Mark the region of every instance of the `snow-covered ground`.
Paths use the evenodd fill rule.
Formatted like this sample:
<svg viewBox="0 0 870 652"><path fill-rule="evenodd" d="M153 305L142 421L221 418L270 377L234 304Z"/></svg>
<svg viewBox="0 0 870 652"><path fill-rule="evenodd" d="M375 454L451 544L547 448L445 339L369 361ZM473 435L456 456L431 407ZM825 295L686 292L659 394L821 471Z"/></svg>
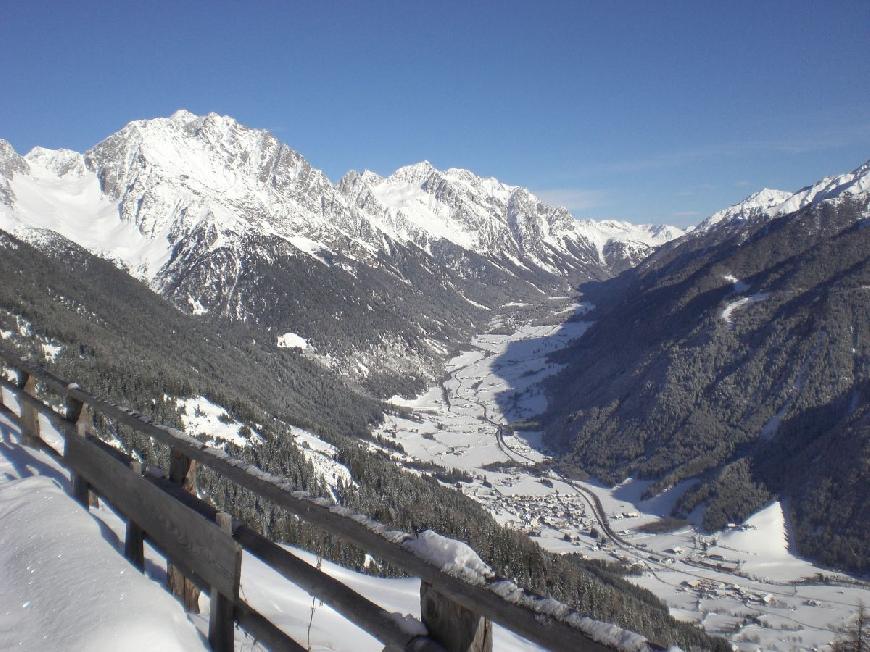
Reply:
<svg viewBox="0 0 870 652"><path fill-rule="evenodd" d="M304 350L308 347L308 342L304 338L293 332L287 332L277 337L277 346L280 348L296 348Z"/></svg>
<svg viewBox="0 0 870 652"><path fill-rule="evenodd" d="M727 323L731 323L732 315L735 310L746 307L750 305L764 300L768 298L769 294L765 292L761 292L746 297L742 297L728 303L723 309L720 315L720 318Z"/></svg>
<svg viewBox="0 0 870 652"><path fill-rule="evenodd" d="M242 435L244 424L230 417L224 408L201 396L174 399L179 411L184 429L190 435L205 435L210 437L209 444L215 446L221 441L227 441L242 447L249 445L252 441L257 442L263 440L260 436L252 431L248 437Z"/></svg>
<svg viewBox="0 0 870 652"><path fill-rule="evenodd" d="M121 261L136 274L146 276L154 273L168 260L172 249L165 237L147 238L134 224L118 220L118 204L103 194L97 174L87 169L80 154L66 150L52 151L36 147L27 157L30 174L15 174L11 181L11 188L16 199L15 208L0 206L0 227L24 238L38 240L46 235L41 230L56 232L111 260Z"/></svg>
<svg viewBox="0 0 870 652"><path fill-rule="evenodd" d="M86 513L69 495L69 476L48 454L19 446L17 429L8 415L0 412L0 587L0 650L77 650L92 652L123 650L208 650L205 640L177 602L154 581L136 571L122 556L123 522L105 508L96 510L97 519ZM15 405L4 391L7 404ZM58 444L58 436L48 436ZM114 524L107 528L106 519Z"/></svg>
<svg viewBox="0 0 870 652"><path fill-rule="evenodd" d="M564 346L567 342L580 336L589 327L587 322L574 321L559 325L523 325L512 335L486 333L476 336L471 343L471 349L453 358L445 367L449 378L413 400L392 397L391 402L409 412L389 415L378 434L397 440L412 457L435 462L446 467L480 471L483 465L494 462L507 462L515 459L506 446L505 439L534 459L543 459L543 455L527 445L523 437L500 431L499 424L533 417L545 408L546 400L539 385L540 381L559 370L558 366L545 360L546 354ZM585 312L588 306L577 306L576 311ZM529 438L536 433L522 433Z"/></svg>
<svg viewBox="0 0 870 652"><path fill-rule="evenodd" d="M722 532L704 533L697 527L701 513L693 514L692 522L671 533L648 534L637 529L666 517L690 480L648 500L641 499L650 482L630 479L614 487L570 480L551 472L541 476L528 466L549 457L539 431L513 431L512 423L532 428L534 419L547 405L539 383L558 368L546 360L546 354L581 336L589 324L574 320L553 327L522 323L512 335L485 333L473 339L470 348L448 362L448 379L412 400L393 397L397 412L388 416L378 434L401 443L407 455L392 453L398 464L413 458L466 470L475 480L460 484L461 490L484 505L501 522L531 534L542 546L555 552L575 552L639 567L643 574L628 578L666 600L674 617L702 624L708 632L727 637L740 650L787 650L820 648L836 637L860 601L870 603L868 586L845 575L819 568L791 553L781 504L773 503L746 521ZM592 495L600 499L604 514L596 512ZM496 315L491 324L503 333L504 325ZM817 582L817 573L823 573L831 583ZM581 316L587 306L580 305L573 309ZM605 521L615 536L605 536ZM745 291L734 277L735 291ZM553 312L569 316L554 305Z"/></svg>

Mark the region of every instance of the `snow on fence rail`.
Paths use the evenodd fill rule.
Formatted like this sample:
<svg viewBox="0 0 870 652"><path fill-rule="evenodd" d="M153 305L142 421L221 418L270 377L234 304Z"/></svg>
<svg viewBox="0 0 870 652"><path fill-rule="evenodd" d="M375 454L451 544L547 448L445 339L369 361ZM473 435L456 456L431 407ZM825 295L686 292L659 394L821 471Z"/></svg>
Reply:
<svg viewBox="0 0 870 652"><path fill-rule="evenodd" d="M196 601L196 586L207 589L211 600L209 640L214 650L232 650L234 622L277 651L305 649L239 598L238 588L243 548L384 643L388 650L458 650L479 651L492 650L492 621L548 649L579 651L623 650L633 652L665 649L632 632L592 619L551 598L535 595L496 575L467 545L429 531L416 535L391 529L367 517L294 488L288 481L232 457L177 430L152 423L147 417L92 395L0 345L0 359L19 373L17 384L0 377L0 385L15 393L21 404L21 427L25 444L56 452L39 439L37 412L43 414L65 438L64 464L71 470L74 497L87 508L95 491L115 506L128 520L125 554L141 570L143 537L147 537L167 556L171 587L191 608ZM230 480L332 534L421 578L421 623L413 627L320 570L296 558L281 547L193 495L195 462L206 465ZM168 478L150 469L143 475L140 464L91 435L94 412L125 425L170 447L171 460ZM64 400L65 413L61 415L37 397L37 384Z"/></svg>

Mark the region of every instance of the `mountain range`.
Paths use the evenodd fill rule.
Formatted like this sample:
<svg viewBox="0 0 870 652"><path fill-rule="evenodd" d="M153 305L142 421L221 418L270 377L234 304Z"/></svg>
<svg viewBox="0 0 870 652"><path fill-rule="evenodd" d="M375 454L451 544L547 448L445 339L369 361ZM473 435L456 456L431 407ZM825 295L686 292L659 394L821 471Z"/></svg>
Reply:
<svg viewBox="0 0 870 652"><path fill-rule="evenodd" d="M245 127L229 117L179 111L168 118L134 121L84 153L36 148L22 157L0 140L0 227L37 243L45 230L59 234L124 268L186 312L253 324L276 342L288 333L314 359L380 395L417 388L435 376L442 356L503 303L563 293L579 281L609 277L636 264L655 247L683 233L674 227L640 226L614 221L576 220L567 210L546 205L527 190L458 169L439 171L426 162L404 167L385 178L368 171L348 173L337 185L268 132Z"/></svg>

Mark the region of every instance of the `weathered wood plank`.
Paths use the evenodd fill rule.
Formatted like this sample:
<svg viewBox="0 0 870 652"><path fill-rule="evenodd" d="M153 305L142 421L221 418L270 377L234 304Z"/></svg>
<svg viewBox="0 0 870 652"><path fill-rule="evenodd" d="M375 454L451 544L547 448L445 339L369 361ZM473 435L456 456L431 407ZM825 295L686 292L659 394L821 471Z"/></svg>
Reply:
<svg viewBox="0 0 870 652"><path fill-rule="evenodd" d="M21 387L1 377L0 378L0 386L4 387L14 394L23 408L25 403L44 416L59 433L66 438L70 433L69 423L64 420L62 416L53 410L41 400L23 392Z"/></svg>
<svg viewBox="0 0 870 652"><path fill-rule="evenodd" d="M245 549L263 561L291 582L313 595L362 629L368 632L391 649L412 650L423 652L444 652L443 647L428 638L407 634L389 612L331 576L300 559L280 546L241 523L233 521L233 536ZM207 518L214 519L217 511L212 505L181 490L166 479L146 476L148 480Z"/></svg>
<svg viewBox="0 0 870 652"><path fill-rule="evenodd" d="M20 424L23 444L32 448L39 448L40 434L38 415L37 410L31 402L21 402L21 411ZM36 398L36 392L37 376L29 374L24 374L23 381L21 389L23 393L31 397Z"/></svg>
<svg viewBox="0 0 870 652"><path fill-rule="evenodd" d="M66 395L64 399L65 413L65 419L73 425L76 436L83 437L89 434L93 428L93 411L87 404ZM86 507L97 507L99 503L97 496L82 477L73 470L71 473L72 495L79 503Z"/></svg>
<svg viewBox="0 0 870 652"><path fill-rule="evenodd" d="M184 574L180 568L170 562L167 565L167 586L171 593L177 597L188 613L199 613L199 601L200 591L193 581ZM196 492L196 462L174 448L170 452L170 462L168 474L170 481L178 485L191 494Z"/></svg>
<svg viewBox="0 0 870 652"><path fill-rule="evenodd" d="M14 394L22 407L26 404L30 406L45 418L55 430L65 438L70 436L72 430L69 423L64 420L60 415L40 400L22 392L20 388L15 384L0 377L0 387L4 387ZM40 438L37 443L41 449L57 459L62 457L58 451L53 448L46 442ZM21 420L16 414L7 408L5 409L15 418L21 426Z"/></svg>
<svg viewBox="0 0 870 652"><path fill-rule="evenodd" d="M38 440L39 448L58 462L63 463L63 459L61 454L42 439ZM5 405L0 402L0 412L5 414L20 426L20 417ZM40 403L41 409L51 413L51 410ZM3 385L5 381L0 378L0 385Z"/></svg>
<svg viewBox="0 0 870 652"><path fill-rule="evenodd" d="M238 597L238 581L241 565L241 547L218 527L153 485L87 439L74 436L66 439L65 460L124 515L138 523L151 539L155 541L170 559L177 561L203 578L206 582L234 600Z"/></svg>
<svg viewBox="0 0 870 652"><path fill-rule="evenodd" d="M245 548L287 579L317 598L392 649L404 650L411 649L428 652L444 652L444 648L428 638L409 634L397 623L392 614L346 585L288 552L278 545L243 525L238 525L234 536Z"/></svg>
<svg viewBox="0 0 870 652"><path fill-rule="evenodd" d="M176 449L173 448L170 453L170 464L168 477L173 482L181 486L186 491L190 493L196 493L196 462Z"/></svg>
<svg viewBox="0 0 870 652"><path fill-rule="evenodd" d="M140 572L144 572L145 565L144 560L144 531L133 519L128 517L126 521L125 548L124 552L125 556ZM140 476L142 475L142 466L140 462L133 460L129 465L132 472Z"/></svg>
<svg viewBox="0 0 870 652"><path fill-rule="evenodd" d="M429 631L431 637L443 645L448 652L493 652L493 640L492 623L478 614L452 601L435 589L427 581L421 581L421 614L423 623Z"/></svg>
<svg viewBox="0 0 870 652"><path fill-rule="evenodd" d="M85 404L80 401L68 396L64 397L65 419L76 425L78 434L83 436L87 434L86 420L82 419L83 411L86 415L89 410L85 410Z"/></svg>
<svg viewBox="0 0 870 652"><path fill-rule="evenodd" d="M234 596L230 597L214 586L211 587L210 594L209 632L208 639L213 652L232 652L234 645L234 619L233 604L238 595L238 588L240 572L239 567L239 573L236 577ZM232 519L230 515L224 512L218 512L216 516L216 525L229 536L232 536Z"/></svg>

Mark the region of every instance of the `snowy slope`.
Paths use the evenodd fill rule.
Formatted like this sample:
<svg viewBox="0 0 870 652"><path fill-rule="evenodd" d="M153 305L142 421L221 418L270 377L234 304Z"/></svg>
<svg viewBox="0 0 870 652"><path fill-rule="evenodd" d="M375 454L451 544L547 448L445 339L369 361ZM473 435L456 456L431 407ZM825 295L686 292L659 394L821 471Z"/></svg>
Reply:
<svg viewBox="0 0 870 652"><path fill-rule="evenodd" d="M117 551L111 535L67 494L68 476L48 455L20 447L14 442L18 432L5 415L0 414L0 430L4 443L0 457L0 637L0 650L60 650L96 652L165 650L170 651L207 650L207 646L176 600L152 580L136 571Z"/></svg>
<svg viewBox="0 0 870 652"><path fill-rule="evenodd" d="M762 215L775 213L777 207L794 194L786 191L764 188L735 204L716 212L701 223L697 229L704 230L721 223L729 223L737 221L741 221Z"/></svg>
<svg viewBox="0 0 870 652"><path fill-rule="evenodd" d="M6 183L14 202L12 206L0 206L0 227L30 240L38 238L40 230L54 231L96 253L118 263L140 276L150 277L169 260L170 244L165 238L153 239L146 236L134 225L119 219L117 203L102 193L97 175L85 167L84 160L80 154L66 150L51 151L36 147L26 156L13 159L17 165Z"/></svg>
<svg viewBox="0 0 870 652"><path fill-rule="evenodd" d="M207 649L177 602L157 585L138 573L102 535L99 525L48 477L35 476L0 485L0 520L3 524L0 542L0 611L4 614L0 628L0 648L23 650L79 650L91 652L122 650L186 650Z"/></svg>
<svg viewBox="0 0 870 652"><path fill-rule="evenodd" d="M786 214L809 205L825 201L834 201L847 197L866 196L870 191L870 160L851 172L826 178L799 190L777 207L776 214Z"/></svg>

